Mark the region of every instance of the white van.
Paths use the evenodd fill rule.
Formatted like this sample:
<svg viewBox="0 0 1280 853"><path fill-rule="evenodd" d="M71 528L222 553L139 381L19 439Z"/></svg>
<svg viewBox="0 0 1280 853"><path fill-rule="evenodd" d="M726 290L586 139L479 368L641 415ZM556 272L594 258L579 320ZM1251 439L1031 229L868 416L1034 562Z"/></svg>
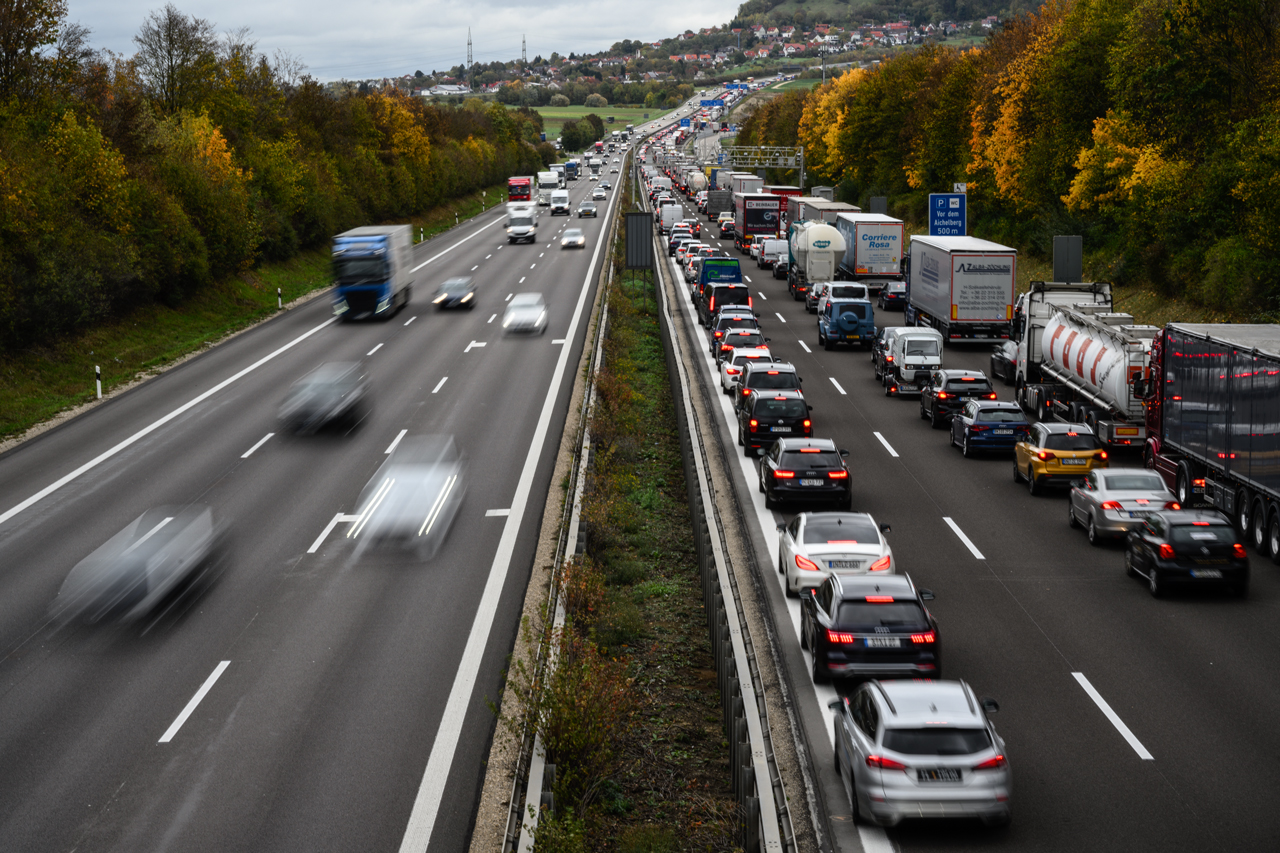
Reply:
<svg viewBox="0 0 1280 853"><path fill-rule="evenodd" d="M550 201L550 215L562 214L567 216L571 214L569 194L568 189L561 189L552 191Z"/></svg>
<svg viewBox="0 0 1280 853"><path fill-rule="evenodd" d="M939 330L929 328L917 327L901 330L892 343L892 369L886 372L884 377L886 394L890 396L900 396L906 394L918 394L923 386L928 383L932 371L942 368L943 335Z"/></svg>
<svg viewBox="0 0 1280 853"><path fill-rule="evenodd" d="M763 241L758 252L757 265L761 268L772 268L780 258L786 257L789 251L788 246L788 241L784 239L769 238Z"/></svg>
<svg viewBox="0 0 1280 853"><path fill-rule="evenodd" d="M681 208L678 204L673 203L660 207L661 219L659 225L661 233L665 234L669 233L672 227L683 219L683 212Z"/></svg>

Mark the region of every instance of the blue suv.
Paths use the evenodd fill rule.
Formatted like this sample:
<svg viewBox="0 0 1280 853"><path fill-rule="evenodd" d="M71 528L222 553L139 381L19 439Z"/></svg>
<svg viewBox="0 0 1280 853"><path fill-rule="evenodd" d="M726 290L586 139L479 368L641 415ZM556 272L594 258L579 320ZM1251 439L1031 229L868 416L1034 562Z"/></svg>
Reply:
<svg viewBox="0 0 1280 853"><path fill-rule="evenodd" d="M818 343L826 349L832 349L838 344L860 345L864 349L870 349L877 333L874 323L874 314L871 302L867 299L829 299L818 317Z"/></svg>

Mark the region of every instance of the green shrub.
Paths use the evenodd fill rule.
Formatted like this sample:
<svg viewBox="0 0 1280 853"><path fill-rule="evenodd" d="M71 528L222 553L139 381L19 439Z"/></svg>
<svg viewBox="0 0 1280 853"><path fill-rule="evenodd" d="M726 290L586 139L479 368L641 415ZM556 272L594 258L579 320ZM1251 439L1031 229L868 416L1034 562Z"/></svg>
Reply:
<svg viewBox="0 0 1280 853"><path fill-rule="evenodd" d="M617 853L676 853L680 848L674 833L670 828L651 825L628 827L618 839Z"/></svg>

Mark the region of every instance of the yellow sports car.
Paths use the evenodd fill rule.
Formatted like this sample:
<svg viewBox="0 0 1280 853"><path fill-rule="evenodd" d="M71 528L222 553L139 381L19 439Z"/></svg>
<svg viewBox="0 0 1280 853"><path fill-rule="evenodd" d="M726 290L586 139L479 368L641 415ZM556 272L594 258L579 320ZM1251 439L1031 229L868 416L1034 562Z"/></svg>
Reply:
<svg viewBox="0 0 1280 853"><path fill-rule="evenodd" d="M1039 494L1046 485L1055 484L1068 485L1074 480L1082 478L1089 471L1108 466L1108 454L1094 434L1084 424L1039 423L1032 425L1029 439L1016 443L1014 451L1014 482L1026 480L1031 494Z"/></svg>

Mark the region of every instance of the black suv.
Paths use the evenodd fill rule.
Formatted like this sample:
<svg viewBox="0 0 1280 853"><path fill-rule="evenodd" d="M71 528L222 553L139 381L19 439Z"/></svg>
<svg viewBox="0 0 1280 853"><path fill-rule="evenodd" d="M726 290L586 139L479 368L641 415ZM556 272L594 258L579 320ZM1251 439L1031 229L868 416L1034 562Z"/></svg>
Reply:
<svg viewBox="0 0 1280 853"><path fill-rule="evenodd" d="M748 393L738 413L738 445L744 447L745 456L755 456L758 449L770 447L779 437L810 437L812 426L809 414L813 407L807 405L801 391L756 390Z"/></svg>
<svg viewBox="0 0 1280 853"><path fill-rule="evenodd" d="M713 358L718 358L722 340L728 332L736 330L759 330L759 323L754 314L734 311L733 313L719 311L712 321L710 328L711 332L710 353Z"/></svg>
<svg viewBox="0 0 1280 853"><path fill-rule="evenodd" d="M711 319L720 308L727 305L741 305L750 308L752 304L749 288L744 283L732 283L719 282L709 285L702 290L702 299L698 304L698 312L702 323L705 327L710 324Z"/></svg>
<svg viewBox="0 0 1280 853"><path fill-rule="evenodd" d="M1141 524L1128 532L1124 562L1127 574L1132 577L1143 576L1153 597L1162 596L1170 586L1226 586L1241 598L1248 594L1249 562L1244 542L1228 519L1214 510L1172 510L1148 514Z"/></svg>
<svg viewBox="0 0 1280 853"><path fill-rule="evenodd" d="M823 682L834 676L870 676L878 678L941 678L940 640L936 621L923 602L934 599L932 591L916 588L907 575L876 576L845 574L835 570L820 586L811 589L801 599L801 647L812 652L812 676L815 683Z"/></svg>
<svg viewBox="0 0 1280 853"><path fill-rule="evenodd" d="M739 410L751 392L757 390L780 391L787 390L802 391L802 381L792 363L776 362L746 364L737 385L739 392L734 401L735 411Z"/></svg>
<svg viewBox="0 0 1280 853"><path fill-rule="evenodd" d="M847 511L852 507L852 496L849 471L844 459L849 454L847 450L838 449L830 439L784 439L776 441L760 462L758 488L765 496L766 509L775 509L780 503L821 501L831 503Z"/></svg>
<svg viewBox="0 0 1280 853"><path fill-rule="evenodd" d="M954 415L960 411L966 403L976 399L996 399L996 394L985 374L980 371L944 369L934 371L927 386L922 387L920 401L920 417L930 421L932 427L936 429L946 425Z"/></svg>

